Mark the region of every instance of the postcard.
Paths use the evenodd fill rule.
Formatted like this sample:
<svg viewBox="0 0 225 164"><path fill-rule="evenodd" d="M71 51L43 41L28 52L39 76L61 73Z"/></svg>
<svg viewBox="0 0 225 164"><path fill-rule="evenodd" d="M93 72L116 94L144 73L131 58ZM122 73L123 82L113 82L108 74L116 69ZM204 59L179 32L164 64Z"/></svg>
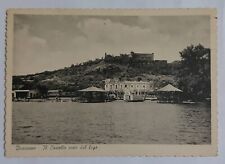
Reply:
<svg viewBox="0 0 225 164"><path fill-rule="evenodd" d="M6 53L5 132L5 153L6 157L84 156L217 156L217 77L216 72L217 44L216 40L217 30L216 24L217 20L216 9L8 9L7 14Z"/></svg>

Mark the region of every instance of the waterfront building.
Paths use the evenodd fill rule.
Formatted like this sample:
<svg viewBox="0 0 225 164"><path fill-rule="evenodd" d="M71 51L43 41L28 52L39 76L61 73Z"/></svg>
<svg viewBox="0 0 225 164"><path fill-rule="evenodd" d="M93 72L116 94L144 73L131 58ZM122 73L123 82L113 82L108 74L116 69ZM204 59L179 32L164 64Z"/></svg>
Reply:
<svg viewBox="0 0 225 164"><path fill-rule="evenodd" d="M153 91L153 84L152 82L136 81L121 81L117 79L106 79L105 82L105 90L111 93L114 93L118 99L125 99L124 95L146 95L148 93Z"/></svg>
<svg viewBox="0 0 225 164"><path fill-rule="evenodd" d="M61 93L61 97L76 97L78 95L74 92L68 92L62 91Z"/></svg>
<svg viewBox="0 0 225 164"><path fill-rule="evenodd" d="M107 91L106 91L103 89L95 87L91 86L93 87L91 87L86 88L78 91L81 92L80 101L80 102L87 103L92 103L103 102L107 101Z"/></svg>
<svg viewBox="0 0 225 164"><path fill-rule="evenodd" d="M181 99L182 95L182 93L183 91L177 88L170 84L169 84L165 86L164 87L157 90L157 96L158 102L169 103L178 103L182 101Z"/></svg>
<svg viewBox="0 0 225 164"><path fill-rule="evenodd" d="M48 90L48 97L60 97L61 96L62 90Z"/></svg>
<svg viewBox="0 0 225 164"><path fill-rule="evenodd" d="M15 99L28 99L35 98L39 96L39 92L35 90L13 90L12 93L12 97L13 101Z"/></svg>

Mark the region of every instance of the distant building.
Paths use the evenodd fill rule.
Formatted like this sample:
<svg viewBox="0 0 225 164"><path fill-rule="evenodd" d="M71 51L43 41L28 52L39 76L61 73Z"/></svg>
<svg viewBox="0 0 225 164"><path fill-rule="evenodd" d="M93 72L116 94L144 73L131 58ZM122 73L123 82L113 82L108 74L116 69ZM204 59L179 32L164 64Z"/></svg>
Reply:
<svg viewBox="0 0 225 164"><path fill-rule="evenodd" d="M62 92L61 90L48 90L48 97L60 97Z"/></svg>
<svg viewBox="0 0 225 164"><path fill-rule="evenodd" d="M81 92L80 101L81 102L86 103L90 103L105 102L107 99L106 91L100 88L94 87L93 86L91 87L86 88L78 91Z"/></svg>
<svg viewBox="0 0 225 164"><path fill-rule="evenodd" d="M106 79L105 82L105 90L110 92L115 93L118 98L122 98L124 95L124 93L130 93L140 95L144 95L153 90L153 86L151 82L137 81L122 81L115 79Z"/></svg>
<svg viewBox="0 0 225 164"><path fill-rule="evenodd" d="M165 86L164 87L157 90L157 94L158 102L169 103L178 103L182 101L182 95L183 91L177 88L170 84L169 84Z"/></svg>
<svg viewBox="0 0 225 164"><path fill-rule="evenodd" d="M114 56L113 54L109 54L105 53L105 56L104 61L107 63L114 63L123 65L127 65L136 68L141 69L144 71L150 71L158 73L166 74L169 70L167 60L155 60L154 57L154 53L141 53L133 52L133 51L128 54L120 54L120 56Z"/></svg>
<svg viewBox="0 0 225 164"><path fill-rule="evenodd" d="M115 61L120 60L129 61L131 59L134 61L143 61L147 62L154 61L154 53L137 53L132 51L132 52L129 53L131 54L120 54L120 56L113 56L115 55L105 53L105 60L108 61Z"/></svg>
<svg viewBox="0 0 225 164"><path fill-rule="evenodd" d="M61 92L61 96L64 97L76 97L76 93L74 92Z"/></svg>
<svg viewBox="0 0 225 164"><path fill-rule="evenodd" d="M151 91L152 89L152 87L151 82L137 81L122 81L115 79L106 79L105 82L105 90L108 91L122 91L129 90L133 91L137 90L146 91Z"/></svg>
<svg viewBox="0 0 225 164"><path fill-rule="evenodd" d="M12 93L12 98L15 99L26 99L37 98L39 96L39 92L35 90L13 90Z"/></svg>
<svg viewBox="0 0 225 164"><path fill-rule="evenodd" d="M133 60L146 61L154 61L154 53L137 53L132 51L131 54L131 58L132 56Z"/></svg>
<svg viewBox="0 0 225 164"><path fill-rule="evenodd" d="M163 66L167 66L167 60L156 60L154 61L155 65L157 64Z"/></svg>

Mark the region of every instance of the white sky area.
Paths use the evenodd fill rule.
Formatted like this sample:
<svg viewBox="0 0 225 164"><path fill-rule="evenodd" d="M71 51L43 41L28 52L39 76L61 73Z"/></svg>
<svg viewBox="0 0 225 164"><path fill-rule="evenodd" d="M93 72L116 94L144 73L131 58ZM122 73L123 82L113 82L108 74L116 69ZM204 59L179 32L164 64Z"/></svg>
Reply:
<svg viewBox="0 0 225 164"><path fill-rule="evenodd" d="M14 64L13 75L20 75L31 74L46 71L54 70L70 66L71 64L75 64L94 59L104 57L105 52L115 55L122 53L129 53L132 51L136 52L151 53L155 53L155 59L167 60L171 62L175 60L180 60L180 56L179 52L188 46L192 44L196 45L200 43L205 47L210 48L210 18L207 16L73 16L27 15L16 15L14 18L14 46L13 59Z"/></svg>

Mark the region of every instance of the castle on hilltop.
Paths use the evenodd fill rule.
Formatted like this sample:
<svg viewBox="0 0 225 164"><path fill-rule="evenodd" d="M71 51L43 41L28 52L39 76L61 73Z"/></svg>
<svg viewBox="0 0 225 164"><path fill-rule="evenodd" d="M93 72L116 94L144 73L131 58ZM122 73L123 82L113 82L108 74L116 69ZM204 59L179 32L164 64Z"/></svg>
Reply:
<svg viewBox="0 0 225 164"><path fill-rule="evenodd" d="M168 66L167 65L167 60L155 60L154 57L154 53L139 53L131 51L129 54L120 54L120 56L113 56L115 55L105 53L105 58L103 59L107 62L117 63L122 64L127 64L139 67L156 67L154 68L161 67L159 68Z"/></svg>
<svg viewBox="0 0 225 164"><path fill-rule="evenodd" d="M154 61L154 53L138 53L131 51L130 54L120 54L120 56L114 56L110 54L105 53L105 60L111 60L113 58L128 59L132 59L138 61Z"/></svg>

